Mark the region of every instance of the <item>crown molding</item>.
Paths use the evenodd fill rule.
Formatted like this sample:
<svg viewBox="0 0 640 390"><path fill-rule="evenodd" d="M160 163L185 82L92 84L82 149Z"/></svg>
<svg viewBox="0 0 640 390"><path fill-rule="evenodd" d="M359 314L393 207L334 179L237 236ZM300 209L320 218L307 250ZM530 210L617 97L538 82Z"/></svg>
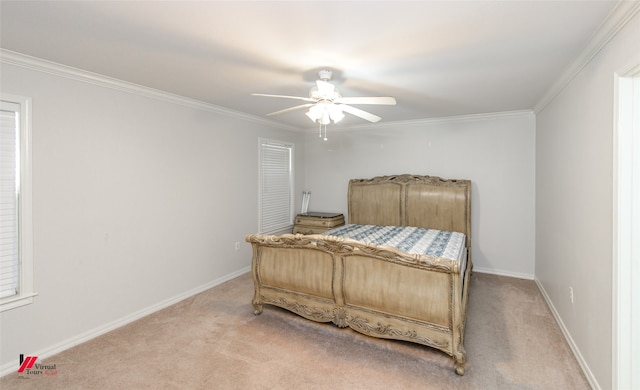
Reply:
<svg viewBox="0 0 640 390"><path fill-rule="evenodd" d="M298 128L256 116L218 106L198 100L139 85L99 74L64 65L12 51L0 48L0 62L48 74L116 90L144 97L226 116L263 125L293 131L299 131Z"/></svg>
<svg viewBox="0 0 640 390"><path fill-rule="evenodd" d="M620 0L604 21L600 25L597 30L581 52L554 83L552 86L538 102L533 109L536 114L542 111L591 61L636 15L640 10L640 1Z"/></svg>
<svg viewBox="0 0 640 390"><path fill-rule="evenodd" d="M386 125L392 125L396 127L407 126L433 124L449 123L474 122L489 120L502 119L512 117L530 116L534 115L532 110L527 109L525 110L518 110L498 112L488 113L472 114L444 117L428 118L416 120L412 120L391 122L387 122Z"/></svg>
<svg viewBox="0 0 640 390"><path fill-rule="evenodd" d="M67 78L148 98L210 112L259 124L291 131L306 132L317 127L300 128L237 111L228 109L201 101L132 83L76 68L0 48L0 62L56 76ZM396 127L451 122L487 120L511 116L532 114L531 110L478 114L388 122L381 122L374 124L365 124L346 127L333 128L340 131L365 128L394 126Z"/></svg>
<svg viewBox="0 0 640 390"><path fill-rule="evenodd" d="M487 120L491 120L502 119L512 117L517 117L534 116L533 110L527 109L525 110L517 110L500 112L462 115L455 116L441 117L419 119L388 122L382 122L365 124L361 124L343 127L339 127L335 125L327 128L331 130L337 132L354 130L392 127L396 128L403 127L409 127L419 125L428 125L448 123L475 122ZM306 131L314 129L317 131L317 126L304 129Z"/></svg>

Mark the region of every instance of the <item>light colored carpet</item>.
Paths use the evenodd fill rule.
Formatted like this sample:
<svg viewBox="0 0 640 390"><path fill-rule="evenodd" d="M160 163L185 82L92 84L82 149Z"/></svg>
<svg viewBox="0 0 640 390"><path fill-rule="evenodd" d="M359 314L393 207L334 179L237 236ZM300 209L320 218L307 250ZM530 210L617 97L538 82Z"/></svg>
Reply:
<svg viewBox="0 0 640 390"><path fill-rule="evenodd" d="M266 305L262 315L254 316L251 304L253 286L249 273L107 334L39 362L45 364L56 364L57 376L30 376L21 380L17 371L0 379L0 389L361 389L588 389L589 386L534 281L475 273L472 277L465 344L468 360L464 377L457 376L453 369L453 360L447 355L429 348L404 342L376 339L330 324L315 323L284 310Z"/></svg>

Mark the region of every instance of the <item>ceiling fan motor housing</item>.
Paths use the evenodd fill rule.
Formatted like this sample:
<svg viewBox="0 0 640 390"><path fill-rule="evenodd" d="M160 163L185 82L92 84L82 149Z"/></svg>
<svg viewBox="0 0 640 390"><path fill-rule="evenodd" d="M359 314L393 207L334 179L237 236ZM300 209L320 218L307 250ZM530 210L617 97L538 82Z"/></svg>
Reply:
<svg viewBox="0 0 640 390"><path fill-rule="evenodd" d="M342 97L338 90L334 88L329 89L325 88L322 90L317 87L319 86L315 86L310 89L309 96L311 98L318 101L322 101L333 102L334 100Z"/></svg>
<svg viewBox="0 0 640 390"><path fill-rule="evenodd" d="M328 81L332 79L332 71L328 70L322 70L318 72L319 78L319 79L324 81Z"/></svg>
<svg viewBox="0 0 640 390"><path fill-rule="evenodd" d="M332 71L328 70L322 70L318 72L320 80L316 81L316 85L310 89L309 97L320 102L323 101L328 102L332 102L337 99L342 97L338 91L333 84L329 83L329 81L332 77Z"/></svg>

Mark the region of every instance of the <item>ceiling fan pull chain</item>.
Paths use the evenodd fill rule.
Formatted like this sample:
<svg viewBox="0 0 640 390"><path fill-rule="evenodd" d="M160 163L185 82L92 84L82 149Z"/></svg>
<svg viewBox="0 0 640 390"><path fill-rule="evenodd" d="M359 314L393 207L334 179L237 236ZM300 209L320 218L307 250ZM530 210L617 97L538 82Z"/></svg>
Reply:
<svg viewBox="0 0 640 390"><path fill-rule="evenodd" d="M327 138L327 125L324 125L324 141L325 141L329 140Z"/></svg>
<svg viewBox="0 0 640 390"><path fill-rule="evenodd" d="M322 138L322 124L319 123L319 138Z"/></svg>

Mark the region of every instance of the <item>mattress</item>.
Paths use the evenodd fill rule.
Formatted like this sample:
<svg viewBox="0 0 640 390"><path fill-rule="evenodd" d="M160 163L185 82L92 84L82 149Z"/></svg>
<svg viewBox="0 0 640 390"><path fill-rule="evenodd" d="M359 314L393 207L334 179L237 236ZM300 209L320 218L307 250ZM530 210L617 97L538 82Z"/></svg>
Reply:
<svg viewBox="0 0 640 390"><path fill-rule="evenodd" d="M349 224L324 232L324 235L354 239L360 242L391 246L411 254L429 255L461 262L461 275L466 267L466 237L464 233L405 226L385 226Z"/></svg>

